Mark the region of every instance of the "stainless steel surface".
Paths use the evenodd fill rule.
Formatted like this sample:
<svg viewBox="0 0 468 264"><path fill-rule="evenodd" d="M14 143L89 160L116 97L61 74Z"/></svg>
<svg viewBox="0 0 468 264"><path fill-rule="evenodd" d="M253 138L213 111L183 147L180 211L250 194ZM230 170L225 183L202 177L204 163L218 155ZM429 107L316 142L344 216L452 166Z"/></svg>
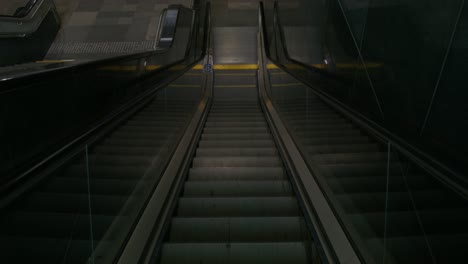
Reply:
<svg viewBox="0 0 468 264"><path fill-rule="evenodd" d="M257 42L256 44L257 27L215 27L213 30L215 63L218 64L257 63Z"/></svg>

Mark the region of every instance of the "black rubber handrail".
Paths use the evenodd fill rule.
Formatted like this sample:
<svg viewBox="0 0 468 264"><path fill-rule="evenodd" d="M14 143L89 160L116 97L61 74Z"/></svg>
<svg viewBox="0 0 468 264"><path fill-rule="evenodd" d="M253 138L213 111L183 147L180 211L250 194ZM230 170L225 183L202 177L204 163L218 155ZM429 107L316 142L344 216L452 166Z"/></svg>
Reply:
<svg viewBox="0 0 468 264"><path fill-rule="evenodd" d="M39 0L31 0L23 7L19 7L13 15L0 15L0 17L5 17L18 18L22 18L27 16L32 10L35 6Z"/></svg>
<svg viewBox="0 0 468 264"><path fill-rule="evenodd" d="M424 170L431 175L435 177L459 194L468 199L468 179L461 174L451 169L431 155L414 146L405 140L391 132L372 120L326 93L313 87L306 79L292 71L278 60L271 56L270 47L265 44L268 59L284 70L304 83L318 96L334 108L380 140L385 144L391 144L392 149L403 154L409 160ZM328 80L338 84L340 80L321 70L291 58L288 52L286 42L282 25L280 21L278 0L274 2L274 14L273 37L267 39L278 40L282 47L277 47L275 42L276 48L289 63L301 68L308 70L310 74L315 74Z"/></svg>

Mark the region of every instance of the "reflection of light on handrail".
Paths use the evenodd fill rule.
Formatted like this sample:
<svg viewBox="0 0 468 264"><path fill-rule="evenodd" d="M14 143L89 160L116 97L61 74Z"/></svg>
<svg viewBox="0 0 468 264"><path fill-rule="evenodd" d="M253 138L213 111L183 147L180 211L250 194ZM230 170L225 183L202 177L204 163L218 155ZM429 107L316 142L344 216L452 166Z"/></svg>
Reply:
<svg viewBox="0 0 468 264"><path fill-rule="evenodd" d="M66 60L48 60L36 61L36 63L57 63L72 62L76 60L73 59L70 59Z"/></svg>
<svg viewBox="0 0 468 264"><path fill-rule="evenodd" d="M129 72L133 72L138 70L138 67L136 66L105 66L107 67L103 67L99 68L99 70L112 71L121 71L125 72L125 71ZM152 71L161 68L161 65L149 65L142 67L145 69L143 70Z"/></svg>

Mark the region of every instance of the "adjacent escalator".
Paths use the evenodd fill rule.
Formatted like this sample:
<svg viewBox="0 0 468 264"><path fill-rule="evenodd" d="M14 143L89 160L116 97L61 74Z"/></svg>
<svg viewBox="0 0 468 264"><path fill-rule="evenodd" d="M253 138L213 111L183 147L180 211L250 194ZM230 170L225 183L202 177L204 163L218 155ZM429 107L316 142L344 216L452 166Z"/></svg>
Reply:
<svg viewBox="0 0 468 264"><path fill-rule="evenodd" d="M158 91L152 100L92 146L80 152L75 159L38 183L31 186L15 201L2 209L0 217L0 244L2 249L0 254L5 263L31 263L39 261L43 263L86 263L89 258L92 263L110 263L105 260L113 258L122 245L149 194L169 159L195 109L202 95L200 70L192 70L168 86Z"/></svg>
<svg viewBox="0 0 468 264"><path fill-rule="evenodd" d="M466 222L468 218L468 202L440 180L429 174L392 149L391 143L384 144L381 140L366 132L343 115L333 109L312 92L311 88L304 85L282 70L271 68L269 73L272 84L272 95L276 106L288 128L329 198L353 240L367 261L379 262L383 259L388 263L464 263L464 250L468 233Z"/></svg>

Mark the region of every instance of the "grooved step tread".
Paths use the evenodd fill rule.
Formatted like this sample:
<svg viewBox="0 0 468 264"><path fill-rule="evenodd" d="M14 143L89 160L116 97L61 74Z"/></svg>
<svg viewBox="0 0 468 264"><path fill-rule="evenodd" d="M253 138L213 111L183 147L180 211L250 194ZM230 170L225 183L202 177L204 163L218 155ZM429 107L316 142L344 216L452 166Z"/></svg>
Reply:
<svg viewBox="0 0 468 264"><path fill-rule="evenodd" d="M227 218L223 217L209 218L184 218L174 217L171 222L171 227L169 233L169 242L189 243L192 242L223 242L227 243L238 242L279 242L300 241L304 239L304 233L307 233L307 228L304 219L300 217L239 217Z"/></svg>
<svg viewBox="0 0 468 264"><path fill-rule="evenodd" d="M286 176L285 172L283 168L272 168L252 167L248 168L236 167L208 167L204 168L190 168L188 180L191 181L210 181L215 180L219 181L234 180L250 180L254 181L263 180L283 180Z"/></svg>
<svg viewBox="0 0 468 264"><path fill-rule="evenodd" d="M198 157L194 158L193 163L193 167L282 167L282 162L279 157L257 157L253 156L231 157Z"/></svg>
<svg viewBox="0 0 468 264"><path fill-rule="evenodd" d="M184 197L260 197L264 196L268 197L281 196L293 196L293 191L289 181L279 180L276 181L187 181L184 186L184 191L183 193Z"/></svg>
<svg viewBox="0 0 468 264"><path fill-rule="evenodd" d="M269 148L250 148L244 147L246 148L207 148L209 147L203 148L198 148L196 153L197 157L208 157L231 156L233 157L238 156L260 156L265 157L270 156L274 156L278 155L277 149L273 147Z"/></svg>
<svg viewBox="0 0 468 264"><path fill-rule="evenodd" d="M191 264L195 263L212 264L279 264L304 264L308 263L307 252L308 245L301 242L294 242L272 243L265 242L263 243L171 243L165 243L162 248L161 264Z"/></svg>
<svg viewBox="0 0 468 264"><path fill-rule="evenodd" d="M180 217L213 217L230 216L234 217L251 216L299 216L300 214L298 203L295 197L210 197L205 197L201 198L195 197L180 197L176 215Z"/></svg>
<svg viewBox="0 0 468 264"><path fill-rule="evenodd" d="M239 147L249 147L247 148L256 147L263 147L268 148L275 147L275 145L272 139L264 140L266 139L260 140L252 140L247 139L243 140L202 140L199 142L199 146L202 147L210 147L212 148L217 147L221 148L232 147L236 148Z"/></svg>
<svg viewBox="0 0 468 264"><path fill-rule="evenodd" d="M267 133L223 133L215 134L211 133L213 134L203 134L202 136L202 140L257 140L272 139L271 134Z"/></svg>

